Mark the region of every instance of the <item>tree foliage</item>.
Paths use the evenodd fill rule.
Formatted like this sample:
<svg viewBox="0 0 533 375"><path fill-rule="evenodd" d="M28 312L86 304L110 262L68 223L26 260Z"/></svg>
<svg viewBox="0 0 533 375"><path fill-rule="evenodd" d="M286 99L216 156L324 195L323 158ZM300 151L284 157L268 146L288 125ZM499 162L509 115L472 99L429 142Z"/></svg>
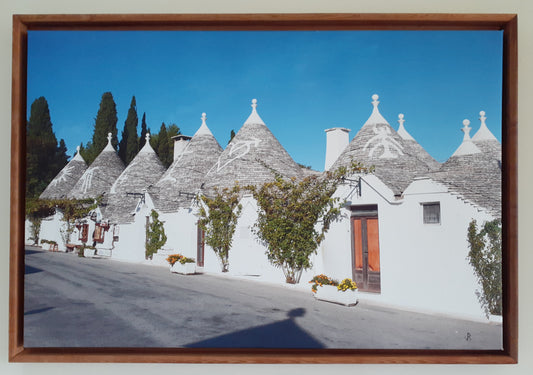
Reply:
<svg viewBox="0 0 533 375"><path fill-rule="evenodd" d="M236 134L234 130L232 129L230 133L230 138L228 142L228 144L230 143L235 136L235 134Z"/></svg>
<svg viewBox="0 0 533 375"><path fill-rule="evenodd" d="M61 230L62 237L65 244L70 242L70 237L74 230L75 221L86 217L90 211L96 209L100 202L101 198L87 198L83 199L29 199L26 203L26 216L32 223L37 222L39 225L43 218L51 216L58 210L62 213L62 220L65 224L65 228ZM34 242L38 242L38 234L32 234Z"/></svg>
<svg viewBox="0 0 533 375"><path fill-rule="evenodd" d="M164 228L164 223L159 220L159 214L155 210L151 210L150 221L146 228L146 240L145 255L146 259L152 259L153 255L166 244L167 238Z"/></svg>
<svg viewBox="0 0 533 375"><path fill-rule="evenodd" d="M168 162L171 155L168 139L167 129L165 123L162 123L160 130L158 134L158 143L157 154L163 165L168 166Z"/></svg>
<svg viewBox="0 0 533 375"><path fill-rule="evenodd" d="M130 106L127 117L125 121L124 126L118 148L118 154L122 161L127 165L132 161L137 154L139 150L139 141L137 133L138 118L137 113L135 96L133 96L131 101Z"/></svg>
<svg viewBox="0 0 533 375"><path fill-rule="evenodd" d="M146 113L143 113L143 116L141 122L141 130L139 138L139 145L138 149L141 150L144 146L146 142L146 134L149 132L146 121Z"/></svg>
<svg viewBox="0 0 533 375"><path fill-rule="evenodd" d="M240 197L240 187L236 184L232 189L225 188L221 190L215 189L215 193L213 197L201 196L199 197L202 203L199 212L199 220L198 224L205 233L205 243L211 247L219 259L221 263L222 272L229 272L229 253L231 246L238 219L242 211L242 207L239 203Z"/></svg>
<svg viewBox="0 0 533 375"><path fill-rule="evenodd" d="M89 166L105 147L108 141L107 139L108 133L112 134L111 144L116 150L118 143L117 132L117 115L116 106L111 92L105 92L102 96L98 112L95 121L92 141L87 143L84 152L81 154Z"/></svg>
<svg viewBox="0 0 533 375"><path fill-rule="evenodd" d="M468 259L482 288L482 292L478 293L478 298L488 317L489 314L502 315L502 252L501 247L502 235L501 221L497 219L489 222L485 222L479 231L477 226L476 219L471 221L468 228L468 240L470 248L468 255Z"/></svg>
<svg viewBox="0 0 533 375"><path fill-rule="evenodd" d="M337 218L344 203L337 197L332 196L347 175L355 173L366 173L370 170L357 163L353 163L348 167L342 167L333 172L327 172L322 175L309 176L302 179L286 179L274 171L274 180L266 183L259 187L250 187L258 204L258 220L254 227L257 235L267 246L267 256L272 265L282 268L287 283L299 283L302 271L312 267L310 258L322 241L332 222Z"/></svg>
<svg viewBox="0 0 533 375"><path fill-rule="evenodd" d="M49 110L48 103L44 97L40 97L31 104L30 117L27 123L26 152L27 167L26 170L26 197L31 198L37 198L51 181L67 163L68 157L65 142L61 139L59 146L55 136Z"/></svg>

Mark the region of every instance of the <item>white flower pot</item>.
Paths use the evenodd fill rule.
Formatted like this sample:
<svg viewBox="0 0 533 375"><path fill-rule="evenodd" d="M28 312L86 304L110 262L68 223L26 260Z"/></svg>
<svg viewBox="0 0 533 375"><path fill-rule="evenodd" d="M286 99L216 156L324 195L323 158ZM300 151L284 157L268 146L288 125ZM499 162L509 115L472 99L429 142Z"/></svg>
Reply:
<svg viewBox="0 0 533 375"><path fill-rule="evenodd" d="M170 266L170 271L174 273L185 274L183 275L195 274L196 270L196 264L194 263L188 263L182 264L179 262L177 262Z"/></svg>
<svg viewBox="0 0 533 375"><path fill-rule="evenodd" d="M503 323L503 320L501 315L491 315L493 314L489 315L489 321L490 323L501 324Z"/></svg>
<svg viewBox="0 0 533 375"><path fill-rule="evenodd" d="M358 294L358 290L353 290L339 291L336 286L329 285L317 286L317 291L314 295L315 299L344 305L347 306L352 306L358 303L358 299L357 298Z"/></svg>
<svg viewBox="0 0 533 375"><path fill-rule="evenodd" d="M96 252L96 250L94 249L84 249L84 257L94 257L94 256Z"/></svg>

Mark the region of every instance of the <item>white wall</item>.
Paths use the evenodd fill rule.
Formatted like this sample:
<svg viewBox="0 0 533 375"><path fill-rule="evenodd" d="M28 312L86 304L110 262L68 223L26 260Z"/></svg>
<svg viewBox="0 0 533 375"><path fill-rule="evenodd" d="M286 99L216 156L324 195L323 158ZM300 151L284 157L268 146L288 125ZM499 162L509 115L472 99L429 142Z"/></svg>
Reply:
<svg viewBox="0 0 533 375"><path fill-rule="evenodd" d="M479 287L473 271L466 258L468 252L467 231L468 225L474 217L479 222L493 219L486 211L480 211L470 204L447 192L446 187L430 180L417 180L405 192L403 201L398 204L392 204L385 199L391 192L381 187L376 191L363 184L361 197L351 193L351 204L378 204L381 283L381 294L361 292L362 298L377 301L381 303L420 311L446 313L458 316L481 319L484 315L475 293ZM326 236L322 249L325 274L338 279L352 276L352 251L349 211L346 209L342 220L334 224ZM422 203L441 202L441 224L423 224ZM364 180L378 184L374 176L364 176ZM338 193L346 196L348 187L341 187Z"/></svg>

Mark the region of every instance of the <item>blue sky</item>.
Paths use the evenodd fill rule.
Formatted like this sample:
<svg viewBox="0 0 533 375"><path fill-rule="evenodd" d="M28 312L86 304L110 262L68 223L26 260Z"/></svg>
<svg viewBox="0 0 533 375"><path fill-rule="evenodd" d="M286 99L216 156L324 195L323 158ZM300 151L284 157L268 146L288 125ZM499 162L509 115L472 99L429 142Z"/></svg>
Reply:
<svg viewBox="0 0 533 375"><path fill-rule="evenodd" d="M398 114L404 113L406 130L438 161L445 161L462 142L462 119L470 118L473 135L479 126L479 110L486 110L487 126L501 141L501 103L502 31L322 31L294 32L266 31L246 32L138 31L134 32L30 31L28 38L28 119L31 103L41 95L47 99L56 136L65 140L71 156L77 145L90 140L101 97L104 92L111 91L117 105L119 138L122 131L132 95L136 96L139 125L142 114L146 112L148 126L157 133L162 123L176 123L184 134L193 135L201 123L201 112L207 112L207 124L223 148L227 145L231 129L238 131L250 113L252 98L258 98L258 112L268 127L297 162L323 170L326 144L325 129L340 126L351 129L351 140L372 112L371 95L380 95L380 112L396 130Z"/></svg>

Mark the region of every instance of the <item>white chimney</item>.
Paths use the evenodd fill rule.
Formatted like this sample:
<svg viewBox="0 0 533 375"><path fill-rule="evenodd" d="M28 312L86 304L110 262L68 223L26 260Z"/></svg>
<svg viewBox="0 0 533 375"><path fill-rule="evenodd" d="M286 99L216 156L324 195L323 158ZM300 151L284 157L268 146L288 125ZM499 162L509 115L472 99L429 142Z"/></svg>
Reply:
<svg viewBox="0 0 533 375"><path fill-rule="evenodd" d="M348 146L349 142L349 135L350 129L340 127L325 129L327 136L326 154L325 161L325 171L328 171L340 155L344 149Z"/></svg>
<svg viewBox="0 0 533 375"><path fill-rule="evenodd" d="M171 138L174 140L174 150L173 161L177 160L177 159L184 150L188 143L192 137L191 136L181 135L177 135Z"/></svg>

